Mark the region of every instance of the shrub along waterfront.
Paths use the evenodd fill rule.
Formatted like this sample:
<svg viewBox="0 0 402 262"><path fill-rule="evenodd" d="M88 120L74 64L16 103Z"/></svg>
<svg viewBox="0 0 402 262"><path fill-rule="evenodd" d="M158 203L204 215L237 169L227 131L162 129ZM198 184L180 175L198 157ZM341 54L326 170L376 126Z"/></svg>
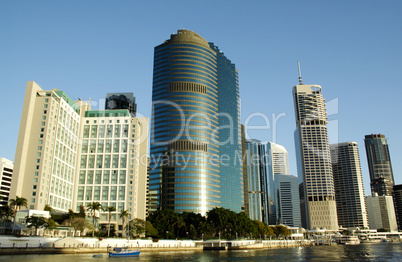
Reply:
<svg viewBox="0 0 402 262"><path fill-rule="evenodd" d="M254 221L249 219L244 212L236 213L228 209L222 208L215 208L208 212L206 218L199 214L190 212L176 213L172 210L161 210L155 211L149 214L145 228L147 236L164 239L220 239L255 238L264 239L274 237L285 237L291 234L285 226L269 226L259 221Z"/></svg>

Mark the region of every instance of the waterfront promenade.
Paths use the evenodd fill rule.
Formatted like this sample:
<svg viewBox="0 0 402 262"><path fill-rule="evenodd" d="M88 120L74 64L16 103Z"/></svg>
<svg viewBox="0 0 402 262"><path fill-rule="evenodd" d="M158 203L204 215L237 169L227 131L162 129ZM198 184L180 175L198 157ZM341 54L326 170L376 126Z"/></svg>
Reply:
<svg viewBox="0 0 402 262"><path fill-rule="evenodd" d="M281 248L304 246L308 246L312 243L307 240L232 240L228 241L224 240L160 240L156 242L150 239L133 239L128 242L127 239L121 239L111 238L107 239L91 238L57 238L27 237L2 236L0 239L0 255L11 254L61 254L84 253L106 253L108 247L122 247L127 246L134 249L139 247L142 252L185 251L189 251L218 250L260 249Z"/></svg>

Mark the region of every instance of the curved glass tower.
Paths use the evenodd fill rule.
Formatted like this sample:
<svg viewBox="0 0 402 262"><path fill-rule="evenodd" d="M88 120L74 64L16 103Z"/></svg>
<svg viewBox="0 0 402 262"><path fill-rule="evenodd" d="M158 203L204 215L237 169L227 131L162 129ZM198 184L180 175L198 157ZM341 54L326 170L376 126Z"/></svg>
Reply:
<svg viewBox="0 0 402 262"><path fill-rule="evenodd" d="M179 30L176 34L172 34L170 39L155 48L154 59L153 90L153 110L151 132L151 149L149 179L150 200L149 205L150 211L158 209L172 209L178 212L194 212L204 214L215 206L220 206L219 143L218 112L217 56L215 51L211 49L207 41L194 32L187 30Z"/></svg>

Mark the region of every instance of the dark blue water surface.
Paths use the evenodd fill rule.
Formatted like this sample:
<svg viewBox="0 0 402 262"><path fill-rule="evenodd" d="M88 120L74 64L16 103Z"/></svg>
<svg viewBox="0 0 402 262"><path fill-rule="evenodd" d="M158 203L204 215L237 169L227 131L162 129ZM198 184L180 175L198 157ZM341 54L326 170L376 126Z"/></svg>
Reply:
<svg viewBox="0 0 402 262"><path fill-rule="evenodd" d="M210 251L188 252L183 251L177 252L142 252L139 258L109 258L105 255L101 258L93 258L91 254L44 255L14 255L0 256L0 261L5 261L20 262L24 261L47 262L76 262L91 261L95 262L116 261L122 262L149 261L198 261L202 262L219 261L315 261L402 261L402 243L375 243L371 244L349 245L323 246L296 248L273 249L255 250L225 251Z"/></svg>

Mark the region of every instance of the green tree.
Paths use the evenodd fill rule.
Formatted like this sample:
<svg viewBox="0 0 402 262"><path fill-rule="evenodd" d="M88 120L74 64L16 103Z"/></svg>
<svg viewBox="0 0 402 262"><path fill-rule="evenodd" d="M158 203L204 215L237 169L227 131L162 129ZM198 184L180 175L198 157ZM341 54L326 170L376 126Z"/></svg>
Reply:
<svg viewBox="0 0 402 262"><path fill-rule="evenodd" d="M10 223L10 218L13 217L13 209L8 205L3 205L5 206L0 206L0 210L1 224L1 232L5 233L6 229L6 225L9 221Z"/></svg>
<svg viewBox="0 0 402 262"><path fill-rule="evenodd" d="M174 224L177 220L179 214L175 213L173 210L169 209L164 209L162 210L157 210L150 213L148 217L148 221L150 221L154 227L158 232L158 238L175 238L175 228Z"/></svg>
<svg viewBox="0 0 402 262"><path fill-rule="evenodd" d="M48 204L46 204L44 208L44 211L47 211L52 212L53 211L52 207Z"/></svg>
<svg viewBox="0 0 402 262"><path fill-rule="evenodd" d="M285 237L290 235L290 232L287 227L286 227L282 225L278 225L274 227L273 226L273 231L277 238L278 237Z"/></svg>
<svg viewBox="0 0 402 262"><path fill-rule="evenodd" d="M32 228L30 227L34 227L35 229L35 237L37 234L37 232L39 228L43 227L47 227L48 225L48 223L46 219L42 217L32 216L26 218L27 227Z"/></svg>
<svg viewBox="0 0 402 262"><path fill-rule="evenodd" d="M70 225L74 227L75 232L75 236L78 230L82 233L81 234L86 230L84 229L93 229L93 227L88 221L86 218L78 217L76 217L72 219L71 218Z"/></svg>
<svg viewBox="0 0 402 262"><path fill-rule="evenodd" d="M80 210L78 214L78 217L85 218L86 216L85 210L85 206L84 205L80 205Z"/></svg>
<svg viewBox="0 0 402 262"><path fill-rule="evenodd" d="M113 206L107 206L105 210L107 213L108 211L108 235L107 235L109 238L110 234L110 229L112 212L115 212L116 210L117 209Z"/></svg>
<svg viewBox="0 0 402 262"><path fill-rule="evenodd" d="M58 226L58 225L53 219L49 218L48 220L47 218L47 225L45 225L46 228L50 230L52 230Z"/></svg>
<svg viewBox="0 0 402 262"><path fill-rule="evenodd" d="M10 205L12 208L14 212L14 222L12 232L13 234L15 230L16 220L17 211L20 210L21 207L25 207L28 208L27 199L25 198L16 196L16 198L14 199L10 199L9 201Z"/></svg>
<svg viewBox="0 0 402 262"><path fill-rule="evenodd" d="M130 221L129 222L129 235L135 237L140 237L145 231L146 226L145 221L141 219L136 218Z"/></svg>
<svg viewBox="0 0 402 262"><path fill-rule="evenodd" d="M146 221L145 224L145 232L146 236L155 237L159 236L158 235L158 233L157 229L155 229L150 221Z"/></svg>
<svg viewBox="0 0 402 262"><path fill-rule="evenodd" d="M128 211L129 210L121 210L119 216L121 219L122 217L122 223L123 221L122 226L123 230L122 235L124 238L126 235L125 226L126 218L129 216Z"/></svg>
<svg viewBox="0 0 402 262"><path fill-rule="evenodd" d="M99 202L92 202L87 205L88 210L92 213L93 219L93 225L94 229L92 233L93 238L94 237L95 229L96 229L95 220L95 212L97 211L104 210L102 206Z"/></svg>
<svg viewBox="0 0 402 262"><path fill-rule="evenodd" d="M233 221L233 217L235 217L236 213L228 209L223 208L219 207L215 207L207 213L207 221L213 224L214 228L216 229L215 236L215 237L218 236L227 238L228 234L234 229Z"/></svg>

